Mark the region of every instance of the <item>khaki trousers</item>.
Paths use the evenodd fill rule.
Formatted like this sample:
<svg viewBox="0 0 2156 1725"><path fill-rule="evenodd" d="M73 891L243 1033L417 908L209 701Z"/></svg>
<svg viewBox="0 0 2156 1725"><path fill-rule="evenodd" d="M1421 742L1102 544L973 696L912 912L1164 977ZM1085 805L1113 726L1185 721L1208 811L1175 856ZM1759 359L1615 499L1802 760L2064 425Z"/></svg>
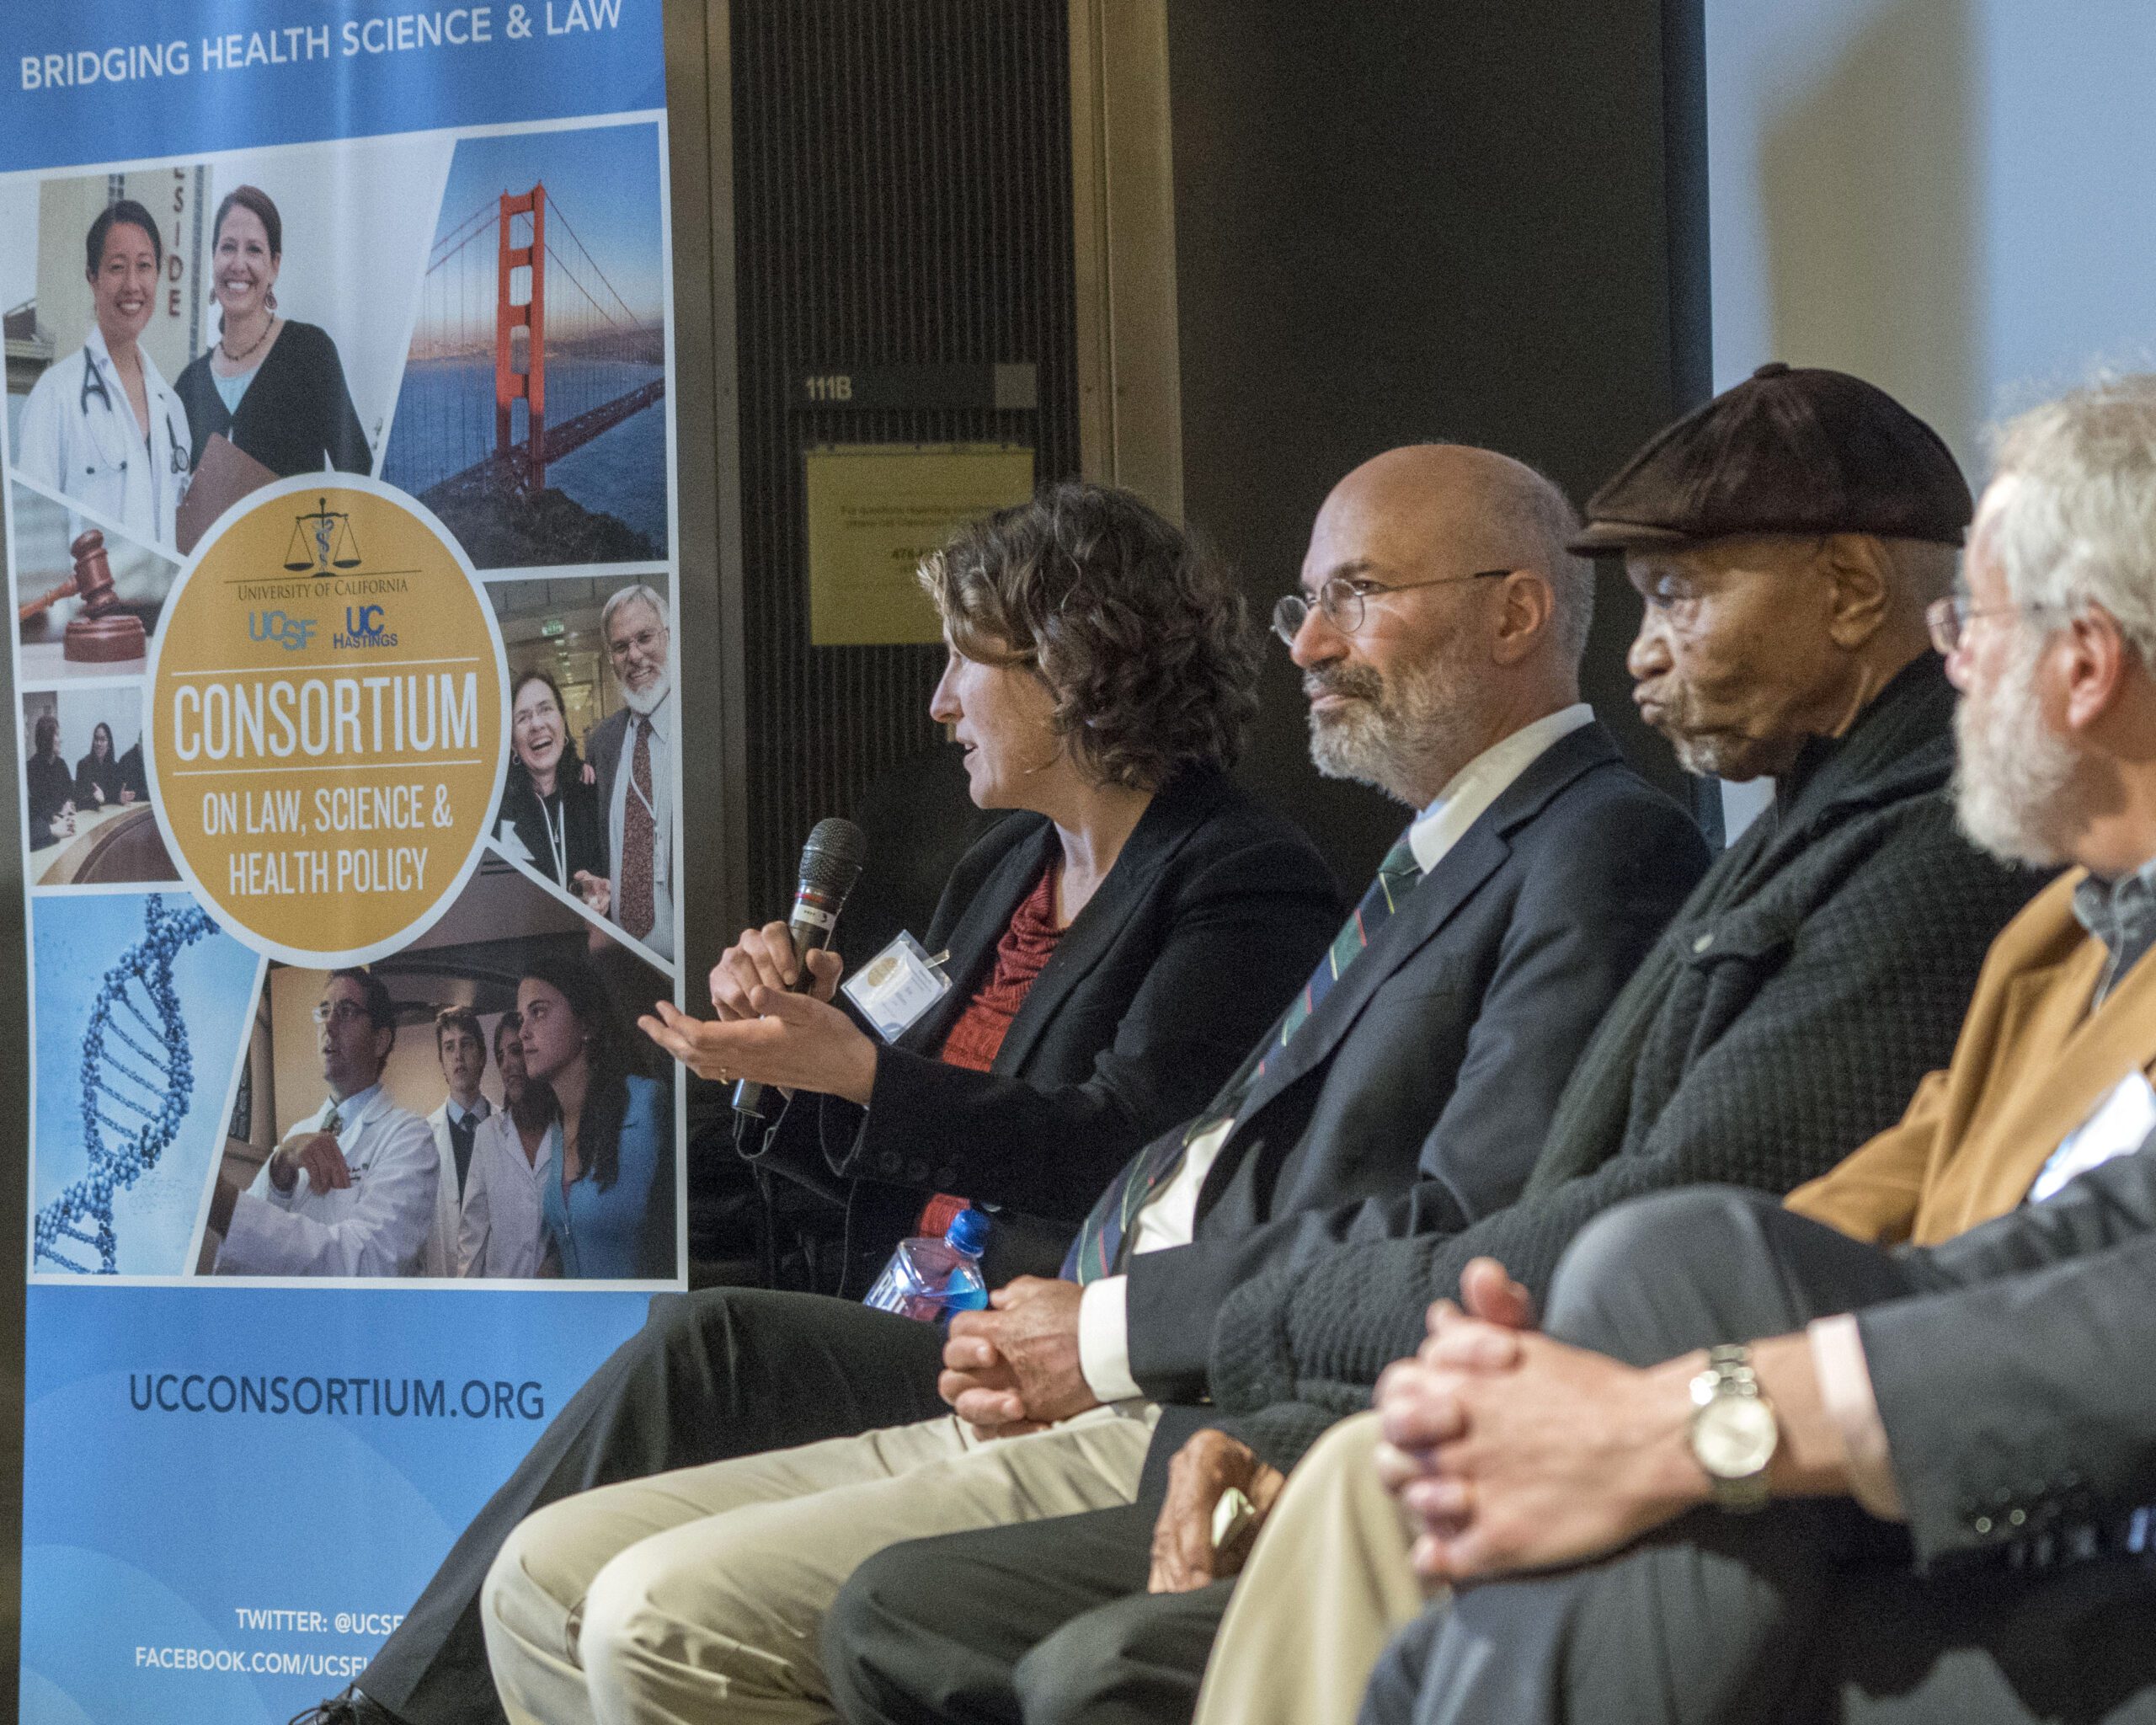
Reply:
<svg viewBox="0 0 2156 1725"><path fill-rule="evenodd" d="M1155 1413L1102 1408L1031 1435L985 1444L950 1417L655 1476L574 1495L536 1511L510 1536L488 1575L481 1599L486 1642L496 1686L513 1725L801 1725L832 1719L817 1650L822 1614L857 1565L889 1545L915 1538L1125 1505L1134 1500Z"/></svg>
<svg viewBox="0 0 2156 1725"><path fill-rule="evenodd" d="M1397 1506L1379 1482L1374 1467L1380 1420L1374 1413L1356 1416L1328 1432L1296 1468L1264 1525L1228 1605L1200 1690L1195 1725L1354 1725L1372 1670L1393 1632L1422 1612L1428 1599L1408 1562L1412 1541Z"/></svg>

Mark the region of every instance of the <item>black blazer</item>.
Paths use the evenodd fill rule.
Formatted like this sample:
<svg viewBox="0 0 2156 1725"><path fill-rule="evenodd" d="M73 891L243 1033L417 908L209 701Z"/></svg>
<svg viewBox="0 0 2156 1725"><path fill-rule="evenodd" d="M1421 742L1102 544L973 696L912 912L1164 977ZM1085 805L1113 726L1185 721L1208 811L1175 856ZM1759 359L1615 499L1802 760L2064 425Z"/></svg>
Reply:
<svg viewBox="0 0 2156 1725"><path fill-rule="evenodd" d="M990 1072L947 1066L936 1052L993 967L997 943L1057 853L1053 825L1034 814L1002 820L961 858L922 942L931 953L947 950L952 986L925 1017L881 1051L867 1110L837 1098L802 1098L767 1139L762 1159L808 1182L858 1181L885 1190L859 1194L873 1220L857 1218L856 1237L873 1255L876 1234L898 1238L926 1194L942 1190L1006 1208L1011 1232L1029 1233L1033 1249L1021 1260L998 1253L990 1268L1054 1274L1065 1244L1113 1175L1146 1140L1198 1113L1304 981L1338 929L1344 910L1329 873L1306 838L1216 771L1189 771L1154 798L1097 892L1063 935L1012 1023Z"/></svg>
<svg viewBox="0 0 2156 1725"><path fill-rule="evenodd" d="M553 798L542 804L527 771L513 760L496 814L497 825L506 820L529 853L531 868L574 893L575 873L583 870L602 880L610 877L606 806L595 786L584 783L578 768L558 778ZM555 838L561 841L563 873L556 875Z"/></svg>
<svg viewBox="0 0 2156 1725"><path fill-rule="evenodd" d="M1554 743L1470 825L1302 1028L1253 1093L1202 1186L1193 1242L1130 1258L1126 1304L1131 1375L1150 1397L1169 1404L1153 1454L1169 1455L1198 1423L1214 1319L1224 1299L1249 1275L1305 1263L1343 1242L1458 1228L1511 1202L1527 1178L1572 1065L1614 997L1708 866L1708 850L1689 815L1625 766L1605 729L1592 724Z"/></svg>
<svg viewBox="0 0 2156 1725"><path fill-rule="evenodd" d="M211 435L219 434L282 478L330 467L363 473L371 471L371 452L348 391L337 348L329 335L317 326L289 319L264 359L236 414L228 412L216 390L207 351L184 368L175 386L189 422L193 462L198 466Z"/></svg>

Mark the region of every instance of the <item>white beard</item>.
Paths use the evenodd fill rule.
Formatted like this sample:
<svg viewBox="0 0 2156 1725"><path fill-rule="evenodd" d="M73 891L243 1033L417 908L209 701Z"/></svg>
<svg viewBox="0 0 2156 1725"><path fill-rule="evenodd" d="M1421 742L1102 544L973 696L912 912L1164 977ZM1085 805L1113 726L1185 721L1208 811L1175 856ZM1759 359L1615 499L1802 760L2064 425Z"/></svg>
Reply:
<svg viewBox="0 0 2156 1725"><path fill-rule="evenodd" d="M2051 868L2068 860L2055 835L2068 830L2078 759L2072 747L2044 727L2034 686L2035 650L2009 669L1982 705L1964 695L1954 717L1957 759L1953 786L1957 822L1965 835L1980 848L2004 862Z"/></svg>
<svg viewBox="0 0 2156 1725"><path fill-rule="evenodd" d="M641 692L623 684L621 690L625 704L639 716L648 717L665 699L671 691L670 666L655 681Z"/></svg>

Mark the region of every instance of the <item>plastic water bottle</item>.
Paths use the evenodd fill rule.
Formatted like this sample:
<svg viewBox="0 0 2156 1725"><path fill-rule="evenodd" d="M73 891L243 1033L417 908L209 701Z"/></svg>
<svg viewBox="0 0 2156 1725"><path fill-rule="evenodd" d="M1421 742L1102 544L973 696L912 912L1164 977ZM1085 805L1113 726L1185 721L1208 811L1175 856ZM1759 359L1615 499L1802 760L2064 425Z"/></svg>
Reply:
<svg viewBox="0 0 2156 1725"><path fill-rule="evenodd" d="M985 1211L970 1207L958 1215L942 1239L926 1236L908 1238L899 1245L864 1300L865 1305L923 1322L941 1322L953 1311L982 1309L989 1303L979 1262L988 1238L991 1219Z"/></svg>

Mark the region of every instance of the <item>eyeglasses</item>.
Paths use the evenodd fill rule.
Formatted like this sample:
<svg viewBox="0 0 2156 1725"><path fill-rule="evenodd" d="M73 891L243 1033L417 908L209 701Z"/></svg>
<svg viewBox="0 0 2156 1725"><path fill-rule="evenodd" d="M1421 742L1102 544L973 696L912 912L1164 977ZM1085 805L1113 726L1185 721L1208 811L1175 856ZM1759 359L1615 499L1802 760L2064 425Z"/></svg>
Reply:
<svg viewBox="0 0 2156 1725"><path fill-rule="evenodd" d="M366 1007L349 1001L339 1001L335 1002L323 1001L318 1003L312 1010L313 1021L319 1025L334 1023L341 1028L368 1018L369 1015Z"/></svg>
<svg viewBox="0 0 2156 1725"><path fill-rule="evenodd" d="M1951 656L1959 649L1972 622L1983 618L2013 614L2070 614L2073 607L2053 602L2010 603L2000 606L1977 607L1971 594L1956 593L1934 601L1926 607L1924 614L1932 644L1942 656Z"/></svg>
<svg viewBox="0 0 2156 1725"><path fill-rule="evenodd" d="M1501 578L1513 572L1502 568L1412 583L1385 584L1351 576L1336 576L1321 585L1315 604L1303 593L1287 594L1278 600L1273 612L1272 625L1275 635L1290 646L1314 608L1336 632L1350 635L1358 633L1365 622L1367 599L1428 587Z"/></svg>

